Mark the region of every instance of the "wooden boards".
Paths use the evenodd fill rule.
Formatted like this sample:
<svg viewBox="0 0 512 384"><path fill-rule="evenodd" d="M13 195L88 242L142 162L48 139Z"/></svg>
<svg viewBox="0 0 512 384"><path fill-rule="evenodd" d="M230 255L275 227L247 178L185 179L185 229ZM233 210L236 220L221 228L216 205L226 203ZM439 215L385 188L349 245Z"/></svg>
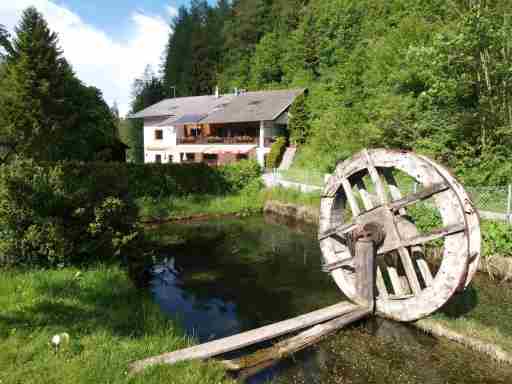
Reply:
<svg viewBox="0 0 512 384"><path fill-rule="evenodd" d="M268 362L277 361L318 342L326 336L356 321L368 316L373 312L369 309L364 308L360 308L351 312L323 323L301 332L296 335L281 341L268 348L257 351L251 355L229 360L221 360L221 363L229 370L244 370L250 368L254 368L261 367L265 368L269 366Z"/></svg>
<svg viewBox="0 0 512 384"><path fill-rule="evenodd" d="M173 364L180 361L195 359L203 359L246 347L255 344L286 334L301 330L333 319L353 312L361 309L361 306L348 302L340 302L340 303L305 314L300 316L231 336L219 339L184 349L137 361L130 364L129 369L130 373L137 373L149 366L160 364Z"/></svg>

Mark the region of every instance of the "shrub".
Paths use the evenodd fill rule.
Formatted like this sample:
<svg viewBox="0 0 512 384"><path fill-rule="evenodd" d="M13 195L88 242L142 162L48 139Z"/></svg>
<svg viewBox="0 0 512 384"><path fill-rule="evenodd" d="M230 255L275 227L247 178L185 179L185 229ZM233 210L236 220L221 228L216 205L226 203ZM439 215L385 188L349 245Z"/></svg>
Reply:
<svg viewBox="0 0 512 384"><path fill-rule="evenodd" d="M498 255L512 257L512 225L504 222L484 221L482 223L482 235L483 255L490 256Z"/></svg>
<svg viewBox="0 0 512 384"><path fill-rule="evenodd" d="M34 263L50 265L92 259L106 260L122 253L138 252L135 245L139 240L137 227L138 209L135 203L135 198L160 199L167 197L182 197L198 195L218 195L240 191L249 186L254 189L259 180L262 171L256 162L248 160L216 168L201 164L137 164L93 162L89 163L67 162L38 164L29 160L16 160L11 163L0 166L0 264L13 263Z"/></svg>
<svg viewBox="0 0 512 384"><path fill-rule="evenodd" d="M255 160L242 160L241 161L229 164L219 168L220 171L225 184L226 192L238 192L256 180L259 180L261 175L261 168Z"/></svg>
<svg viewBox="0 0 512 384"><path fill-rule="evenodd" d="M112 258L137 237L137 211L129 193L129 184L115 174L115 169L111 167L76 167L70 165L76 163L63 163L39 165L30 160L16 160L0 167L0 263L34 263L48 265L93 259Z"/></svg>
<svg viewBox="0 0 512 384"><path fill-rule="evenodd" d="M271 147L270 153L268 155L266 159L266 167L271 169L278 167L281 161L286 148L287 141L285 137L278 137Z"/></svg>

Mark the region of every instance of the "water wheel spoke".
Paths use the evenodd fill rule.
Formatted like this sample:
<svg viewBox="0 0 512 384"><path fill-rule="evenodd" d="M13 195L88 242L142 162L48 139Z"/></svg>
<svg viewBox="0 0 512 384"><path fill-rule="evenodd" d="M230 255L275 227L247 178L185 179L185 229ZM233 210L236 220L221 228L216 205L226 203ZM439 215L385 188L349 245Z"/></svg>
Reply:
<svg viewBox="0 0 512 384"><path fill-rule="evenodd" d="M336 226L332 228L320 233L318 236L318 240L323 240L329 237L331 237L335 235L341 237L339 238L343 238L345 234L346 234L353 231L357 228L357 224L351 222Z"/></svg>
<svg viewBox="0 0 512 384"><path fill-rule="evenodd" d="M422 234L414 237L403 240L401 245L404 247L408 247L416 245L420 245L439 239L443 238L450 235L465 231L465 224L461 223L457 223L441 228L432 231L426 234Z"/></svg>
<svg viewBox="0 0 512 384"><path fill-rule="evenodd" d="M387 266L387 271L395 296L402 296L406 294L406 292L403 288L401 280L398 274L397 269L393 266Z"/></svg>
<svg viewBox="0 0 512 384"><path fill-rule="evenodd" d="M367 161L367 166L370 177L376 189L376 192L381 204L386 204L388 201L388 197L385 190L384 185L377 170L371 157L367 150L365 153Z"/></svg>
<svg viewBox="0 0 512 384"><path fill-rule="evenodd" d="M391 196L394 201L400 200L402 198L402 194L399 188L395 178L390 168L384 168L383 170L383 174L388 186ZM399 212L402 216L407 214L405 208L401 208L400 207Z"/></svg>
<svg viewBox="0 0 512 384"><path fill-rule="evenodd" d="M399 211L400 209L416 203L416 202L427 199L433 195L444 191L449 189L449 185L444 182L433 184L417 192L404 197L394 201L389 204L390 208L395 211Z"/></svg>
<svg viewBox="0 0 512 384"><path fill-rule="evenodd" d="M423 257L420 257L416 259L416 260L419 270L422 276L424 282L426 286L427 287L431 286L433 281L433 276L428 265L426 261Z"/></svg>
<svg viewBox="0 0 512 384"><path fill-rule="evenodd" d="M412 291L415 295L421 292L420 282L416 273L412 259L409 252L404 246L398 248L398 252L408 281Z"/></svg>
<svg viewBox="0 0 512 384"><path fill-rule="evenodd" d="M346 178L342 178L341 181L342 186L346 197L350 206L353 216L354 217L358 216L360 213L360 209L355 196L353 192L352 187L348 179Z"/></svg>
<svg viewBox="0 0 512 384"><path fill-rule="evenodd" d="M376 284L378 292L378 297L384 299L388 297L389 295L386 287L384 278L380 266L376 265Z"/></svg>
<svg viewBox="0 0 512 384"><path fill-rule="evenodd" d="M370 193L369 193L363 180L359 178L356 182L356 184L357 188L363 202L364 207L366 211L368 211L374 208L374 205L372 201Z"/></svg>

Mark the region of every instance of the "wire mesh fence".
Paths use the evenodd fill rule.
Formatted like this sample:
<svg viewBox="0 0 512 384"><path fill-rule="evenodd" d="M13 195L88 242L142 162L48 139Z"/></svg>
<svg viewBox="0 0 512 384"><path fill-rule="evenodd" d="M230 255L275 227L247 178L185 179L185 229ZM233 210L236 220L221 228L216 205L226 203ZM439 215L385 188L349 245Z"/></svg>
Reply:
<svg viewBox="0 0 512 384"><path fill-rule="evenodd" d="M505 214L512 218L512 185L506 185L504 186L464 186L465 190L467 191L476 207L481 211L486 211L501 214ZM271 171L273 176L277 179L291 183L295 183L299 186L310 186L316 189L321 190L325 184L325 182L330 175L324 173L301 169L278 170L276 169ZM411 193L416 192L418 188L418 184L412 182L405 182L399 183L403 193Z"/></svg>

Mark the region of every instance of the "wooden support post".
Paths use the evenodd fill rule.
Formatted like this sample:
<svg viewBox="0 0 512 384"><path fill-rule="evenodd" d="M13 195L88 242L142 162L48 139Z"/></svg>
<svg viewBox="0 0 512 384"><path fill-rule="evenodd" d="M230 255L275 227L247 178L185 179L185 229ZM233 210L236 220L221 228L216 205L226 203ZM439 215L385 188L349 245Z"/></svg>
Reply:
<svg viewBox="0 0 512 384"><path fill-rule="evenodd" d="M378 224L371 223L364 226L362 231L355 244L354 266L355 274L356 303L368 309L373 312L375 304L375 285L376 265L375 260L377 244L381 242L383 238L383 234L382 230Z"/></svg>

